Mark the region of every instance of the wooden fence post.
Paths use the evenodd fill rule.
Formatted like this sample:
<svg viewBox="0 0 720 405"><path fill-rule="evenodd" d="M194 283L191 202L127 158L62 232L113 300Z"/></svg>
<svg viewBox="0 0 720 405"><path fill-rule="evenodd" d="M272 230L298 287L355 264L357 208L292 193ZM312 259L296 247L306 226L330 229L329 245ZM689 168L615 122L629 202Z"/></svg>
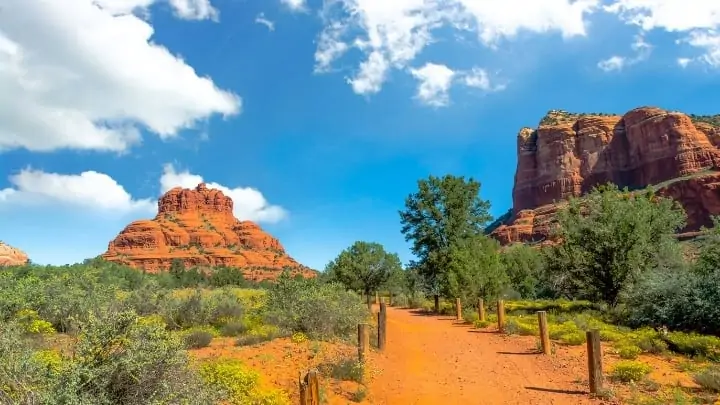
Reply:
<svg viewBox="0 0 720 405"><path fill-rule="evenodd" d="M385 303L380 303L380 309L378 313L378 350L384 350L386 345L386 327L387 323L386 314L386 307Z"/></svg>
<svg viewBox="0 0 720 405"><path fill-rule="evenodd" d="M456 317L458 321L461 321L463 319L462 316L462 311L461 300L460 298L456 298Z"/></svg>
<svg viewBox="0 0 720 405"><path fill-rule="evenodd" d="M504 301L502 300L498 300L497 303L497 316L498 328L499 332L503 333L504 332L505 322L505 316Z"/></svg>
<svg viewBox="0 0 720 405"><path fill-rule="evenodd" d="M485 321L485 316L484 299L480 298L478 301L478 310L479 320L481 321Z"/></svg>
<svg viewBox="0 0 720 405"><path fill-rule="evenodd" d="M375 303L376 305L380 304L379 294L376 290L375 297Z"/></svg>
<svg viewBox="0 0 720 405"><path fill-rule="evenodd" d="M319 383L317 371L313 369L308 371L304 378L300 377L299 381L300 393L300 405L320 405L319 390Z"/></svg>
<svg viewBox="0 0 720 405"><path fill-rule="evenodd" d="M597 394L603 390L602 353L600 343L600 334L598 329L593 329L586 332L587 348L588 362L589 382L590 394Z"/></svg>
<svg viewBox="0 0 720 405"><path fill-rule="evenodd" d="M389 295L388 304L389 306L393 306L393 294L394 296L393 292L390 292Z"/></svg>
<svg viewBox="0 0 720 405"><path fill-rule="evenodd" d="M546 311L537 311L538 318L539 330L541 346L543 354L547 355L551 354L551 349L549 337L549 332L547 322L547 315Z"/></svg>
<svg viewBox="0 0 720 405"><path fill-rule="evenodd" d="M367 352L369 345L369 324L358 324L358 359L360 362L364 362L366 357Z"/></svg>

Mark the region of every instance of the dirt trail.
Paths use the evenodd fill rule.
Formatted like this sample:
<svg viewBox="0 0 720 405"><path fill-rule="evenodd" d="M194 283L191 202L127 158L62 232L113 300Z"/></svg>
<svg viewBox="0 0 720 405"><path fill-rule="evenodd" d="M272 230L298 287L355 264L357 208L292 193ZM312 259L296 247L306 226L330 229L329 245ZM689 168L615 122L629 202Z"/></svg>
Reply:
<svg viewBox="0 0 720 405"><path fill-rule="evenodd" d="M563 405L600 404L601 400L591 400L582 381L587 373L583 360L559 347L552 357L535 354L535 338L501 336L495 329L477 329L455 322L453 318L421 315L411 311L387 307L387 349L373 360L377 371L370 385L370 402L375 405L455 405L513 405Z"/></svg>

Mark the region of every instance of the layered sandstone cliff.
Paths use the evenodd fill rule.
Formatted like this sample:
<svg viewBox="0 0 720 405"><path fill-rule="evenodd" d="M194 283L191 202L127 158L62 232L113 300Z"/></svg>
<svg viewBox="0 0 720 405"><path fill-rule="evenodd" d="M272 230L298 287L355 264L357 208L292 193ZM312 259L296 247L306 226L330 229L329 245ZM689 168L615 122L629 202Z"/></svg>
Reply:
<svg viewBox="0 0 720 405"><path fill-rule="evenodd" d="M0 241L0 267L9 266L14 266L27 264L29 261L27 254L20 250L4 243L5 242Z"/></svg>
<svg viewBox="0 0 720 405"><path fill-rule="evenodd" d="M233 201L219 190L207 188L205 184L200 184L194 189L173 188L158 200L158 215L153 220L141 220L131 223L109 244L107 252L102 255L104 259L125 264L151 272L167 270L174 259L181 259L187 267L204 267L227 266L241 269L246 278L257 281L277 278L284 268L290 268L293 275L299 274L308 277L315 277L316 272L300 264L288 255L278 240L266 233L254 222L237 220L233 214Z"/></svg>
<svg viewBox="0 0 720 405"><path fill-rule="evenodd" d="M692 116L651 107L642 107L627 112L624 116L611 115L573 114L562 111L551 111L543 119L537 129L523 128L518 135L517 144L518 161L513 192L513 210L506 222L493 230L492 235L503 243L538 241L546 240L559 204L570 197L583 195L597 185L609 182L632 189L653 185L658 189L659 194L673 197L683 205L688 215L688 224L683 231L689 232L711 224L710 216L720 214L720 120L716 117Z"/></svg>

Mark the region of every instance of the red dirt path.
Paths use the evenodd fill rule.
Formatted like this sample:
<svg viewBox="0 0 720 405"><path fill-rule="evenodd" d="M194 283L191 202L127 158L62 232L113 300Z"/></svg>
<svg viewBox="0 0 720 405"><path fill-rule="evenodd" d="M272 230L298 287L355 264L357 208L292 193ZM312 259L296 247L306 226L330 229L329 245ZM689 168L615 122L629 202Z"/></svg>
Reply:
<svg viewBox="0 0 720 405"><path fill-rule="evenodd" d="M501 336L493 329L477 329L455 322L454 318L421 315L410 311L387 307L387 347L384 353L372 358L376 374L370 383L368 403L375 405L461 405L534 405L575 405L608 403L597 399L590 399L587 390L585 363L573 352L557 346L554 356L535 355L535 338Z"/></svg>

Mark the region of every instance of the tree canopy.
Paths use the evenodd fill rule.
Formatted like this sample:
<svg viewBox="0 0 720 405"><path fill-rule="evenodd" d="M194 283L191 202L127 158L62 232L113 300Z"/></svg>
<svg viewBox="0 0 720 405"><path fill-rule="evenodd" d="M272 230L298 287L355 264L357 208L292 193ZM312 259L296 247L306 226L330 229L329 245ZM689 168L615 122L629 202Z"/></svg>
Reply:
<svg viewBox="0 0 720 405"><path fill-rule="evenodd" d="M394 253L388 253L380 243L358 241L340 253L337 258L328 263L326 270L328 280L340 282L349 289L366 294L374 292L385 283L394 278L403 270L399 257Z"/></svg>
<svg viewBox="0 0 720 405"><path fill-rule="evenodd" d="M492 218L489 213L490 203L480 197L481 184L473 179L447 175L443 177L430 176L426 179L418 180L418 191L409 195L405 201L405 209L399 212L402 226L401 230L406 240L412 242L412 252L419 258L415 266L436 295L449 292L447 273L450 266L452 246L461 246L467 240L482 234L486 225Z"/></svg>
<svg viewBox="0 0 720 405"><path fill-rule="evenodd" d="M548 270L558 277L563 289L571 295L604 302L611 306L616 306L621 293L641 274L663 264L661 258L669 252L676 251L674 233L685 224L685 213L674 200L657 197L651 189L632 192L620 190L613 184L596 188L581 199L573 198L558 214L557 236L561 242L546 251Z"/></svg>

